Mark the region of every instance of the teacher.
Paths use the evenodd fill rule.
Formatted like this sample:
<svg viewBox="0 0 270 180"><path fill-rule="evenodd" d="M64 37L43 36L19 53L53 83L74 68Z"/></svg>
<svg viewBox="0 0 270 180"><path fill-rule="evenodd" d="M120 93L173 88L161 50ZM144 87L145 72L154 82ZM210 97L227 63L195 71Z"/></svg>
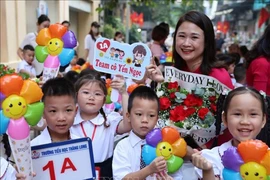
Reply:
<svg viewBox="0 0 270 180"><path fill-rule="evenodd" d="M174 67L180 70L188 72L206 75L210 76L215 78L228 87L232 89L234 88L231 81L229 74L224 68L220 67L216 64L217 61L215 57L215 36L213 26L211 20L204 14L200 12L196 11L190 11L185 14L181 17L178 22L175 29L176 29L173 40L173 53ZM163 82L164 78L159 68L153 63L146 67L147 73L149 78L157 82ZM226 129L223 134L219 136L218 140L218 144L221 144L230 140L231 136L227 129ZM212 146L212 142L210 142L205 146L209 148Z"/></svg>

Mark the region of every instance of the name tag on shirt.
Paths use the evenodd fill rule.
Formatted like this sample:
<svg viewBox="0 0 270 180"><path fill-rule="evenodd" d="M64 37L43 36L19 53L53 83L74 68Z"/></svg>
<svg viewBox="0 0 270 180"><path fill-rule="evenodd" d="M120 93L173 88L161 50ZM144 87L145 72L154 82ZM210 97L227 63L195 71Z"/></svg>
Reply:
<svg viewBox="0 0 270 180"><path fill-rule="evenodd" d="M82 138L60 142L47 144L36 146L31 147L32 151L32 156L33 168L36 175L33 179L36 180L48 180L48 179L52 180L73 179L84 179L91 180L96 179L96 174L93 155L92 143L90 138Z"/></svg>

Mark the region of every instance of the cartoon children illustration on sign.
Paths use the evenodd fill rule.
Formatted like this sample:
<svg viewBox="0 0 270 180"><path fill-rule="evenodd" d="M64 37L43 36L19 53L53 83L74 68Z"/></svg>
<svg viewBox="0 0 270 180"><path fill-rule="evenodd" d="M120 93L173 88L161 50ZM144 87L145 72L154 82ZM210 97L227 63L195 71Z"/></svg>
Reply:
<svg viewBox="0 0 270 180"><path fill-rule="evenodd" d="M126 53L122 50L120 50L119 55L120 60L122 60L125 54Z"/></svg>
<svg viewBox="0 0 270 180"><path fill-rule="evenodd" d="M110 50L111 59L112 58L114 57L115 49L113 46Z"/></svg>
<svg viewBox="0 0 270 180"><path fill-rule="evenodd" d="M144 58L146 55L146 51L145 47L141 45L138 45L133 49L133 53L134 57L133 62L135 67L141 67L141 65L143 62Z"/></svg>

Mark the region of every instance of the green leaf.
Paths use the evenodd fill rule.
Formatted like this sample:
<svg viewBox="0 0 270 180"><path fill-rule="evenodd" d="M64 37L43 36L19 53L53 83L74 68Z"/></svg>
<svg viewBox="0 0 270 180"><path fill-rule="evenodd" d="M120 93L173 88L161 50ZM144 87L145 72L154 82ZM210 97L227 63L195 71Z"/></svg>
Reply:
<svg viewBox="0 0 270 180"><path fill-rule="evenodd" d="M181 99L175 99L176 102L180 104L181 103L184 101Z"/></svg>
<svg viewBox="0 0 270 180"><path fill-rule="evenodd" d="M177 122L173 124L178 127L183 128L184 123L182 122Z"/></svg>
<svg viewBox="0 0 270 180"><path fill-rule="evenodd" d="M187 95L179 92L176 92L175 94L178 100L179 99L186 99L187 96L185 96Z"/></svg>
<svg viewBox="0 0 270 180"><path fill-rule="evenodd" d="M200 88L196 88L194 92L194 94L199 96L202 97L204 95L205 91L204 89Z"/></svg>

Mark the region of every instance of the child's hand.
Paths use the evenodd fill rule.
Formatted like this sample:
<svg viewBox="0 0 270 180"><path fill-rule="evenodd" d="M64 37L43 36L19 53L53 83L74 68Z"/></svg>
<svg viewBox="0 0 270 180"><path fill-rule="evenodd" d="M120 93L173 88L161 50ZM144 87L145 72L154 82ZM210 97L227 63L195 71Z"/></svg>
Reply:
<svg viewBox="0 0 270 180"><path fill-rule="evenodd" d="M173 180L173 178L166 173L168 172L162 171L164 172L157 173L156 176L157 180Z"/></svg>
<svg viewBox="0 0 270 180"><path fill-rule="evenodd" d="M165 161L164 157L156 157L158 158L154 158L156 159L149 165L151 170L151 174L156 173L167 170L166 167L166 159Z"/></svg>
<svg viewBox="0 0 270 180"><path fill-rule="evenodd" d="M16 180L26 180L26 175L22 173L16 173ZM37 174L33 173L33 177L37 176L35 175Z"/></svg>
<svg viewBox="0 0 270 180"><path fill-rule="evenodd" d="M152 59L151 62L151 64L146 67L146 70L148 77L149 78L154 81L159 82L165 81L164 80L164 78L161 71L157 66L154 61L154 59Z"/></svg>
<svg viewBox="0 0 270 180"><path fill-rule="evenodd" d="M204 171L211 170L212 168L212 164L200 154L202 153L200 152L196 150L195 149L195 153L192 156L192 161L193 165L202 170L206 170Z"/></svg>
<svg viewBox="0 0 270 180"><path fill-rule="evenodd" d="M123 93L126 92L126 87L125 78L121 75L116 75L115 78L111 82L111 87L114 89L118 90L121 95Z"/></svg>

